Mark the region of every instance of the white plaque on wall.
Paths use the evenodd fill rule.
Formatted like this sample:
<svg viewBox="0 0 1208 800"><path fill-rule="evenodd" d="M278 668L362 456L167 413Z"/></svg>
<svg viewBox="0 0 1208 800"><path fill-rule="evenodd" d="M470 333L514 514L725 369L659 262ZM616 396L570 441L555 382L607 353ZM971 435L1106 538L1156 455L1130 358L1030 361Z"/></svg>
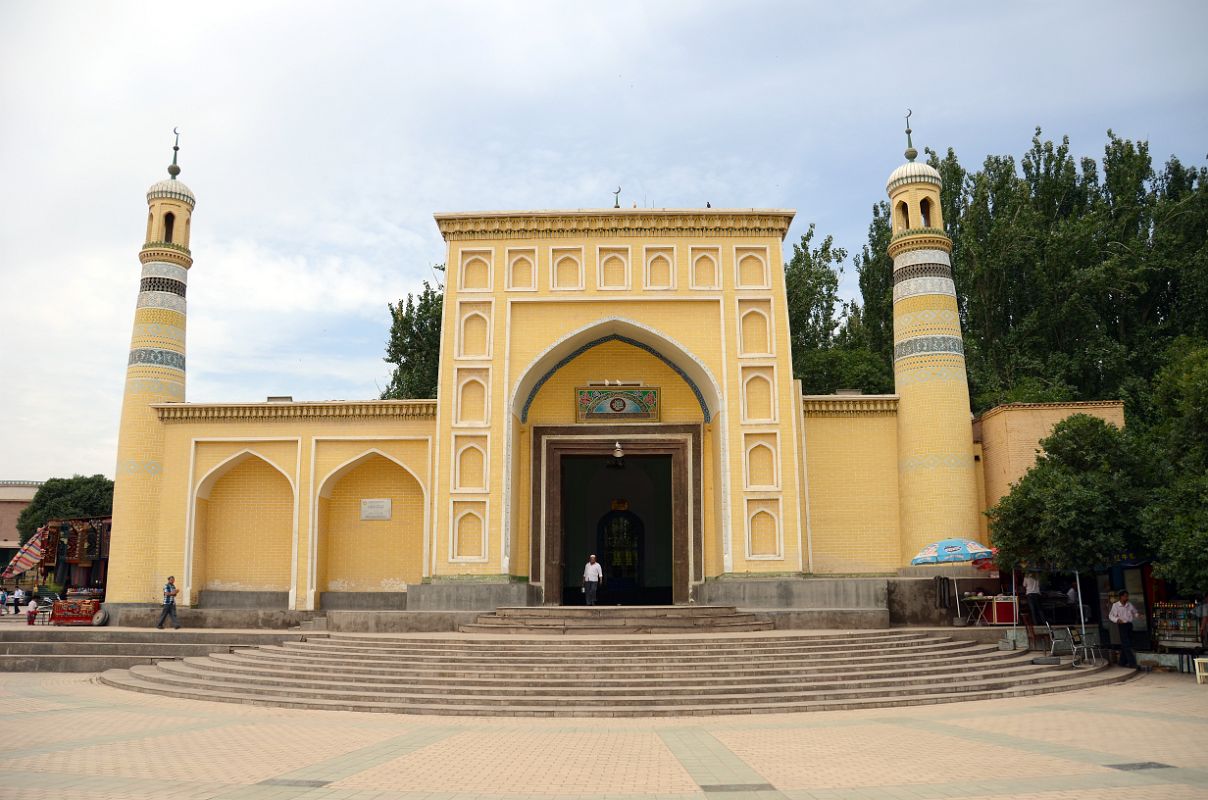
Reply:
<svg viewBox="0 0 1208 800"><path fill-rule="evenodd" d="M361 499L361 520L391 520L391 498L383 499Z"/></svg>

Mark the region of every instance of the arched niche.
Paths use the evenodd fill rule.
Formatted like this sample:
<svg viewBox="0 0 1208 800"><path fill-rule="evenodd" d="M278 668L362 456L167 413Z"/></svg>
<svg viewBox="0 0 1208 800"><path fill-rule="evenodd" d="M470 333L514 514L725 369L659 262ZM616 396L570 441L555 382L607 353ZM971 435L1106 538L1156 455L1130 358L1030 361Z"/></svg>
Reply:
<svg viewBox="0 0 1208 800"><path fill-rule="evenodd" d="M457 419L458 424L482 424L486 422L487 400L486 384L478 377L468 377L460 385L458 390Z"/></svg>
<svg viewBox="0 0 1208 800"><path fill-rule="evenodd" d="M651 257L648 267L648 277L647 281L648 287L658 289L669 288L673 285L672 276L672 264L670 258L665 253L658 253Z"/></svg>
<svg viewBox="0 0 1208 800"><path fill-rule="evenodd" d="M771 446L764 442L757 442L750 446L747 452L747 470L748 486L763 488L773 487L777 486L776 471L776 461L775 454Z"/></svg>
<svg viewBox="0 0 1208 800"><path fill-rule="evenodd" d="M718 286L719 267L716 257L708 252L696 255L692 263L692 287L697 288L714 288Z"/></svg>
<svg viewBox="0 0 1208 800"><path fill-rule="evenodd" d="M478 442L458 442L457 447L454 485L457 490L466 491L484 491L487 485L486 458L485 450Z"/></svg>
<svg viewBox="0 0 1208 800"><path fill-rule="evenodd" d="M610 254L605 257L601 269L601 282L602 288L622 289L626 287L627 281L625 260L619 254Z"/></svg>
<svg viewBox="0 0 1208 800"><path fill-rule="evenodd" d="M533 261L527 255L514 257L510 266L510 286L514 289L530 289L535 288L534 279L535 270Z"/></svg>
<svg viewBox="0 0 1208 800"><path fill-rule="evenodd" d="M461 325L460 348L462 357L485 357L489 355L489 323L486 315L480 312L475 311L467 313L463 318Z"/></svg>
<svg viewBox="0 0 1208 800"><path fill-rule="evenodd" d="M749 375L745 380L743 388L743 415L745 421L774 421L774 400L772 383L768 376L761 371Z"/></svg>
<svg viewBox="0 0 1208 800"><path fill-rule="evenodd" d="M454 558L464 560L480 560L486 558L485 541L485 525L484 520L480 512L476 510L466 510L456 514L454 521L454 539L453 544Z"/></svg>
<svg viewBox="0 0 1208 800"><path fill-rule="evenodd" d="M745 354L770 354L770 338L768 317L764 312L758 309L749 309L742 314L740 329L741 333L741 351Z"/></svg>
<svg viewBox="0 0 1208 800"><path fill-rule="evenodd" d="M762 287L768 285L765 260L754 253L740 254L738 265L738 285L742 287Z"/></svg>
<svg viewBox="0 0 1208 800"><path fill-rule="evenodd" d="M374 447L341 464L320 482L316 500L316 535L312 581L314 588L321 593L402 592L408 585L422 581L426 494L417 476L400 461ZM389 515L381 512L382 502L374 503L374 512L366 515L362 500L389 501Z"/></svg>
<svg viewBox="0 0 1208 800"><path fill-rule="evenodd" d="M211 592L267 592L286 593L290 590L293 556L295 491L291 478L273 462L253 450L243 450L212 468L200 481L194 494L192 524L191 588Z"/></svg>
<svg viewBox="0 0 1208 800"><path fill-rule="evenodd" d="M489 288L490 282L490 272L489 265L484 257L475 255L466 259L462 266L462 288L468 290L485 290Z"/></svg>
<svg viewBox="0 0 1208 800"><path fill-rule="evenodd" d="M750 516L749 525L749 548L751 556L777 556L779 548L778 541L777 522L772 513L767 510L759 509Z"/></svg>

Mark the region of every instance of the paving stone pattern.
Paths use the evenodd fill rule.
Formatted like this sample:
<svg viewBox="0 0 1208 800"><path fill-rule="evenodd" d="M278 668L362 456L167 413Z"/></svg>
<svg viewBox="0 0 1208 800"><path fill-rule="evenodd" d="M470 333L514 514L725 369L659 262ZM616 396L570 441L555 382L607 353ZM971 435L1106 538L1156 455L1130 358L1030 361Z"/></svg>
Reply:
<svg viewBox="0 0 1208 800"><path fill-rule="evenodd" d="M103 685L92 675L13 673L0 675L0 727L7 745L0 749L0 798L24 800L510 800L514 798L677 798L828 800L979 798L1038 800L1188 800L1208 797L1208 689L1186 675L1154 674L1127 682L1067 693L914 707L740 717L520 719L493 717L409 717L351 712L323 712L196 701L127 692Z"/></svg>

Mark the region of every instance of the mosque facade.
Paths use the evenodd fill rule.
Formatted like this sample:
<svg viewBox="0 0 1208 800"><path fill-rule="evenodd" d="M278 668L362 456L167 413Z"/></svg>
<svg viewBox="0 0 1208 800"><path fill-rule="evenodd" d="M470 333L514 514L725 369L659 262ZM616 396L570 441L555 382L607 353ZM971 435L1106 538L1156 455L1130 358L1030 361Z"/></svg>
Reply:
<svg viewBox="0 0 1208 800"><path fill-rule="evenodd" d="M1016 406L976 433L971 418L960 324L940 201L941 176L909 150L908 161L891 174L895 395L812 395L792 373L782 245L795 212L776 209L619 209L436 214L447 249L438 396L436 400L230 403L186 403L185 332L193 193L178 178L175 155L168 179L152 185L120 427L108 596L109 603L155 602L166 575L176 575L185 606L253 606L297 609L478 607L578 603L581 566L591 552L604 564L610 603L695 603L711 581L801 580L820 575L893 573L929 543L945 537L985 538L984 510L1026 469L1037 442L1058 419L1085 410L1123 423L1119 403Z"/></svg>

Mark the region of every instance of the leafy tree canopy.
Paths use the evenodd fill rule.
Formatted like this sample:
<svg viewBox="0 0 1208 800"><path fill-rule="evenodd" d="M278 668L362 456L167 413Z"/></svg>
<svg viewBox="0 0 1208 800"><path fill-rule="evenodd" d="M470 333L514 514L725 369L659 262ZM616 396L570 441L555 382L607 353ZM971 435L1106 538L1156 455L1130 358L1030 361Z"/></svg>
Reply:
<svg viewBox="0 0 1208 800"><path fill-rule="evenodd" d="M53 478L43 483L30 503L18 517L17 524L21 542L26 542L38 528L53 519L108 516L112 513L113 491L114 482L100 473L92 476L75 475L71 478Z"/></svg>
<svg viewBox="0 0 1208 800"><path fill-rule="evenodd" d="M381 399L428 399L436 397L438 379L443 301L443 291L434 288L425 281L419 295L411 294L397 304L388 304L392 320L384 360L394 366L389 384L381 394Z"/></svg>
<svg viewBox="0 0 1208 800"><path fill-rule="evenodd" d="M1064 419L1041 444L1043 450L1032 470L989 512L992 540L998 550L998 562L1011 569L1026 564L1061 571L1083 570L1116 561L1123 553L1134 552L1139 543L1141 505L1153 481L1152 466L1145 444L1097 417L1081 414Z"/></svg>

